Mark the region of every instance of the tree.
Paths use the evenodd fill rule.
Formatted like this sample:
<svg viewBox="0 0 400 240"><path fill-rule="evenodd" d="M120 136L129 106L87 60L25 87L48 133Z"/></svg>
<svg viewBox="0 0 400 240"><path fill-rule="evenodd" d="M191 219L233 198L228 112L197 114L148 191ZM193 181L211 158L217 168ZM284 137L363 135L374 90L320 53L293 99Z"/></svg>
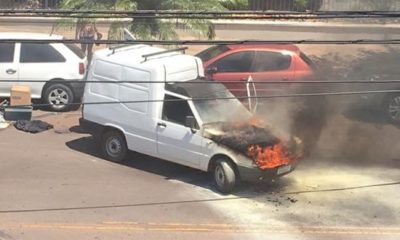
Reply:
<svg viewBox="0 0 400 240"><path fill-rule="evenodd" d="M194 10L198 11L201 10L216 11L224 9L218 0L64 0L61 4L61 9L98 10L176 10ZM128 27L135 36L139 39L162 39L160 40L177 39L177 34L175 28L179 24L190 30L207 37L211 39L215 37L214 28L210 21L198 19L188 19L172 20L149 18L142 19L135 19L127 26L121 23L113 23L110 28L109 34L109 38L114 39L120 37L122 27ZM88 19L81 19L81 21L91 21Z"/></svg>
<svg viewBox="0 0 400 240"><path fill-rule="evenodd" d="M221 5L225 8L231 10L247 10L249 7L249 1L247 0L220 0Z"/></svg>

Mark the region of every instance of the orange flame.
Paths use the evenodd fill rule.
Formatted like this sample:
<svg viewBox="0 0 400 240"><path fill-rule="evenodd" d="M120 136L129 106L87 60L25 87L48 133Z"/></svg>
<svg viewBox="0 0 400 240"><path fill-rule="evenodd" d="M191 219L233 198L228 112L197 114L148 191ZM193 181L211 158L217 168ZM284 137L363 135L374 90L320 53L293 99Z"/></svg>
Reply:
<svg viewBox="0 0 400 240"><path fill-rule="evenodd" d="M247 153L249 157L253 158L258 167L263 170L267 169L271 169L280 166L289 164L294 161L288 155L285 151L283 146L281 143L271 146L264 147L264 148L258 145L252 145L248 147L248 151Z"/></svg>

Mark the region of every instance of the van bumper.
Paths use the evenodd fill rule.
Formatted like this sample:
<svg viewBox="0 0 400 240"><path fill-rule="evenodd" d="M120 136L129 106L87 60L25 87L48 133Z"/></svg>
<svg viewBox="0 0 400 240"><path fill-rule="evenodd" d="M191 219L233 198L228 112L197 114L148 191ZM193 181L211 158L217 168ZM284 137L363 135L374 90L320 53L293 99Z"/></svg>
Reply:
<svg viewBox="0 0 400 240"><path fill-rule="evenodd" d="M101 134L103 130L103 126L94 122L87 120L83 118L80 118L79 121L80 127L84 132L89 134L93 136L96 140L100 141L101 139Z"/></svg>
<svg viewBox="0 0 400 240"><path fill-rule="evenodd" d="M247 182L252 182L269 181L276 178L286 175L295 170L296 166L297 165L294 164L290 165L284 165L271 169L262 170L257 167L253 167L243 166L237 165L237 167L241 180Z"/></svg>

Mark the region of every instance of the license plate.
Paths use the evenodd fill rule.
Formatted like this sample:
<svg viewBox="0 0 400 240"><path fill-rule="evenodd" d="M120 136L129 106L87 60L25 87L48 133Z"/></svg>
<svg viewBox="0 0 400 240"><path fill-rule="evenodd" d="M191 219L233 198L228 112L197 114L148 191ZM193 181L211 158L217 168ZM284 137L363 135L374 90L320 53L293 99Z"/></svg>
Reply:
<svg viewBox="0 0 400 240"><path fill-rule="evenodd" d="M287 165L285 166L279 167L277 171L277 175L280 175L291 171L291 165Z"/></svg>

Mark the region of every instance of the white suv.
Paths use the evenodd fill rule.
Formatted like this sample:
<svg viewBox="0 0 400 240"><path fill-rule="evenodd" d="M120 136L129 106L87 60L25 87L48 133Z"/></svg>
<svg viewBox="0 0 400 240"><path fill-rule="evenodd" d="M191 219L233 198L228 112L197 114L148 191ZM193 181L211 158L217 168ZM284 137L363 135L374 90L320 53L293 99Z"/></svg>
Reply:
<svg viewBox="0 0 400 240"><path fill-rule="evenodd" d="M0 44L0 80L5 81L0 83L0 97L9 97L11 87L17 84L21 84L30 86L32 90L32 99L41 99L45 103L51 104L51 110L58 111L65 111L70 109L71 103L80 101L83 93L84 85L83 81L87 64L86 56L76 45L59 43L6 43L4 42ZM0 39L22 39L51 40L62 39L62 36L32 33L0 33Z"/></svg>

